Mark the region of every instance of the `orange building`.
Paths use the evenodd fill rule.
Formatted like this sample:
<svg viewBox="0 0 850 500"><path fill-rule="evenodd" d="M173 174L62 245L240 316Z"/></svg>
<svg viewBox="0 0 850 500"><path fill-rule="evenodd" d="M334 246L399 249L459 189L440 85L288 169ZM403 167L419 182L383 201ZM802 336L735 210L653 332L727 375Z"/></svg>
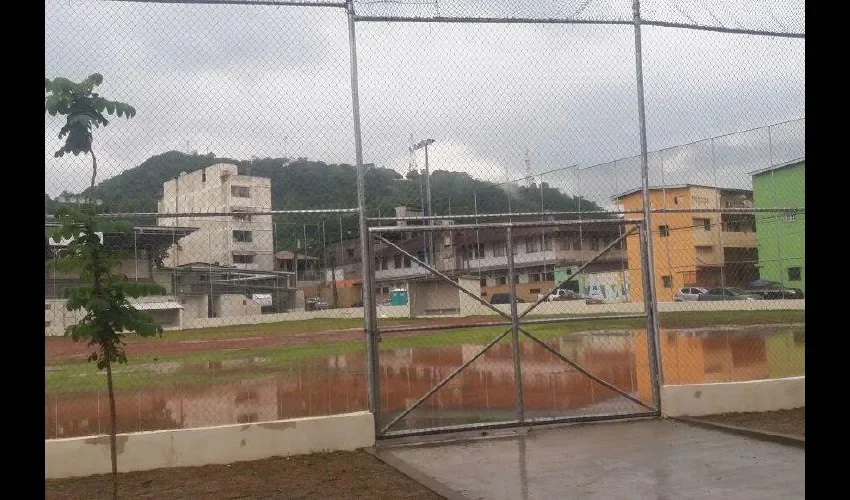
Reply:
<svg viewBox="0 0 850 500"><path fill-rule="evenodd" d="M656 295L659 301L673 301L678 288L689 286L698 286L708 288L720 286L741 286L758 278L757 264L758 260L754 214L706 212L654 213L651 217ZM752 191L687 184L650 188L650 209L711 209L752 207ZM637 188L615 197L623 211L643 210L642 189ZM635 233L626 238L628 269L639 270L641 266L639 236ZM631 272L630 277L630 302L642 302L643 294L640 272Z"/></svg>

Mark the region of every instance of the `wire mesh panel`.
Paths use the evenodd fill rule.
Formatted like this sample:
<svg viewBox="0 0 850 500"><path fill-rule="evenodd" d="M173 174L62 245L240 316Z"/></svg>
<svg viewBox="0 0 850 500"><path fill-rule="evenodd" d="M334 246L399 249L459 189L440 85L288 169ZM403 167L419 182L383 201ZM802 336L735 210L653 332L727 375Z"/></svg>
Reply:
<svg viewBox="0 0 850 500"><path fill-rule="evenodd" d="M90 276L66 266L70 240L54 234L63 214L85 206L98 213L92 246L109 260L115 281L159 291L131 298L130 305L165 330L162 338L127 335L128 363L114 366L118 431L126 432L258 421L380 408L378 424L391 431L577 416L627 415L653 410L652 352L660 351L667 383L721 382L804 375L805 303L805 147L804 10L801 2L576 1L568 2L373 1L369 0L118 2L46 0L45 39L45 438L107 433L109 413L104 374L85 361L90 350L62 335L85 320L87 311L67 301L75 289L93 285ZM641 260L649 251L626 220L643 218L641 134L646 133L654 305L647 309ZM361 215L377 226L408 225L362 246ZM374 319L383 332L377 367L373 362ZM644 81L645 121L638 116L637 77ZM640 315L658 306L660 333ZM595 319L548 325L555 318L589 315ZM530 227L484 227L492 222L540 223ZM635 20L641 24L642 45L636 54ZM512 332L511 321L539 302ZM378 401L368 400L380 376Z"/></svg>
<svg viewBox="0 0 850 500"><path fill-rule="evenodd" d="M90 147L77 154L55 155L67 138L58 136L69 115L45 113L45 190L46 237L56 229L56 210L93 205L103 221L127 221L127 233L103 232L103 245L123 253L113 270L129 283L159 284L161 293L130 300L165 330L161 338L127 335L127 363L114 365L118 432L220 425L347 412L366 409L359 240L347 23L344 9L234 4L72 1L45 1L45 77L78 83L97 72L103 79L91 92L133 106L136 114L128 119L108 106L101 110L110 122L93 129ZM45 244L46 438L68 437L109 432L109 409L104 373L85 361L89 348L62 335L85 316L85 309L68 310L67 289L92 283L82 274L55 268L63 247L58 240ZM370 177L370 190L381 180Z"/></svg>
<svg viewBox="0 0 850 500"><path fill-rule="evenodd" d="M641 268L626 269L625 246L626 236L637 229L615 219L579 220L577 215L545 218L517 215L511 223L456 224L443 218L437 227L426 221L403 220L392 228L373 228L378 324L381 340L377 364L380 398L378 425L381 436L569 419L607 418L654 412L649 344L644 340L642 352L635 349L635 336L645 335L644 303L631 301L630 274L641 275ZM640 400L641 389L649 396Z"/></svg>

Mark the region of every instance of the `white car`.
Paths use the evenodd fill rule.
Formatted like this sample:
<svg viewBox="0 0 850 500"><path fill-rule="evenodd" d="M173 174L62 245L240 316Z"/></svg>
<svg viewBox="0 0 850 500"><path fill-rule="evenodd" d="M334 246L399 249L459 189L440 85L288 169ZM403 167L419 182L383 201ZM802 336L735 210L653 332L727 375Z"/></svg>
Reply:
<svg viewBox="0 0 850 500"><path fill-rule="evenodd" d="M675 296L674 301L676 302L691 301L695 301L699 300L699 296L707 292L707 289L699 287L684 287L679 289Z"/></svg>

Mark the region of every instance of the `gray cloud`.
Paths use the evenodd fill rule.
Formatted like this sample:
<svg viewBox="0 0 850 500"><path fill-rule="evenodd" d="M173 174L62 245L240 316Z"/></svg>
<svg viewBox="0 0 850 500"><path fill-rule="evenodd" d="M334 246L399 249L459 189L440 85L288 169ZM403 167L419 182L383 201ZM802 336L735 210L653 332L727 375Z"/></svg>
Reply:
<svg viewBox="0 0 850 500"><path fill-rule="evenodd" d="M354 163L347 26L343 10L331 9L175 5L46 0L45 73L79 79L94 71L104 73L103 95L133 103L140 113L132 120L118 119L95 135L102 180L167 149L212 151L221 156L303 156L331 162ZM635 156L639 152L632 27L552 25L461 25L360 23L356 26L365 160L405 172L409 165L409 137L437 139L431 151L432 168L466 171L477 177L499 182L524 175L526 148L534 174L578 163L584 167ZM655 149L805 116L805 41L653 28L644 28L644 61L649 147ZM575 169L547 175L544 180L569 192L600 201L638 181L633 158L576 173ZM48 116L45 121L45 181L48 194L81 189L87 183L89 160L82 158L53 159L60 122ZM721 178L745 183L749 165L762 163L767 139L756 135L726 141L714 152L727 168ZM707 166L702 148L664 156L672 176L706 178ZM798 129L773 142L775 150L805 151ZM623 2L595 3L581 15L619 14ZM462 2L440 2L441 10L471 8ZM541 13L557 7L557 2L540 2Z"/></svg>

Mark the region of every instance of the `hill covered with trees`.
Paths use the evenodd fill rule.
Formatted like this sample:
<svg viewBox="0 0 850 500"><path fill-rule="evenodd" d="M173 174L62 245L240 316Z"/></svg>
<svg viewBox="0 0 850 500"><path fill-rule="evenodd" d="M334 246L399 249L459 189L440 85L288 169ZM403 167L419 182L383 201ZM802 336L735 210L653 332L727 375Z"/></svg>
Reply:
<svg viewBox="0 0 850 500"><path fill-rule="evenodd" d="M347 164L332 164L306 159L265 158L246 161L173 151L169 151L149 158L139 165L96 185L94 197L103 200L103 210L111 212L157 212L157 200L162 194L162 184L184 172L189 172L218 163L236 163L240 174L271 178L273 210L352 208L357 207L356 168ZM546 210L557 211L578 210L580 202L582 210L600 210L593 202L570 197L547 184L526 186L510 185L510 196L504 186L473 178L468 173L437 170L431 173L432 202L434 213L439 215L468 214L477 213L507 213L510 199L510 209L514 212L535 212L540 210L541 198ZM402 205L420 208L424 191L421 173L412 171L406 177L391 169L369 166L365 178L368 216L394 216L394 207ZM294 249L296 234L301 235L306 225L308 245L311 249L322 242L317 223L325 221L325 242L338 241L340 233L339 216L328 216L281 216L274 219L284 230L277 231L276 249ZM343 235L356 231L356 217L348 216L342 218ZM57 203L45 194L45 210L51 212Z"/></svg>

